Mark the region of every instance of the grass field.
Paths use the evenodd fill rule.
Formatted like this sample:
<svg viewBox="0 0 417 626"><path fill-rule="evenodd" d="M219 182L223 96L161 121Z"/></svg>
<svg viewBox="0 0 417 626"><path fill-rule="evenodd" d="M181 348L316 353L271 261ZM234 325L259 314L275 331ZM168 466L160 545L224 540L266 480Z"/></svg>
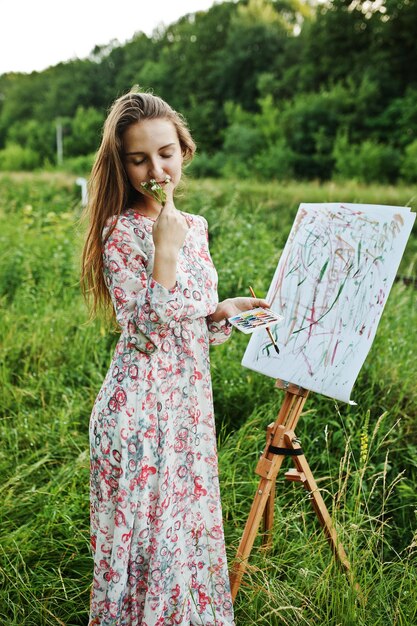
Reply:
<svg viewBox="0 0 417 626"><path fill-rule="evenodd" d="M117 337L101 319L90 323L80 293L78 278L81 239L79 191L72 176L31 174L0 175L0 385L1 389L0 424L0 626L86 626L92 563L89 551L88 454L88 424L90 411L109 364ZM400 280L394 284L370 353L354 387L355 407L311 393L297 432L351 562L353 574L363 593L362 602L334 561L305 491L298 485L278 479L272 550L265 553L258 537L235 605L237 626L269 625L412 626L417 625L417 493L417 396L415 392L416 288ZM206 181L188 182L188 189L177 205L185 210L202 214L209 220L212 255L218 270L220 298L247 294L249 282L260 296L267 290L300 202L345 201L417 206L417 188L304 183L262 184L245 181ZM227 344L212 349L212 369L218 437L221 487L227 547L230 562L234 557L258 482L254 469L264 445L266 426L274 419L284 396L269 379L241 367L240 363L248 339L237 332ZM409 241L398 275L416 277L417 243L415 231Z"/></svg>

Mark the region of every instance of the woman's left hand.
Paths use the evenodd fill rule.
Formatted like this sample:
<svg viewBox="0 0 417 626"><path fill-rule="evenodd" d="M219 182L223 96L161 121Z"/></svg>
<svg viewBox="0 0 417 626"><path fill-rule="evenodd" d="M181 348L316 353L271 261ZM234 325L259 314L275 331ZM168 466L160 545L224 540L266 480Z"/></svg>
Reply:
<svg viewBox="0 0 417 626"><path fill-rule="evenodd" d="M214 313L210 316L213 321L217 322L234 316L244 311L259 307L266 308L270 308L269 304L266 300L257 298L247 297L236 297L227 299L219 303Z"/></svg>

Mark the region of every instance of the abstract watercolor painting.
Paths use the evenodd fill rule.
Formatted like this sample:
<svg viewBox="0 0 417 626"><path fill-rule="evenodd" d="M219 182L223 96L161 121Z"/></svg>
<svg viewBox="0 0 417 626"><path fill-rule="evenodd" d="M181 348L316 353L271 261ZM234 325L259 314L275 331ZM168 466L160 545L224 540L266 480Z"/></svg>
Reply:
<svg viewBox="0 0 417 626"><path fill-rule="evenodd" d="M284 320L271 331L280 349L279 356L271 348L271 342L266 332L252 335L242 361L243 366L272 377L281 379L348 403L353 385L370 349L383 311L415 219L415 214L407 207L333 203L315 204L301 204L279 262L266 298L274 311L284 316Z"/></svg>

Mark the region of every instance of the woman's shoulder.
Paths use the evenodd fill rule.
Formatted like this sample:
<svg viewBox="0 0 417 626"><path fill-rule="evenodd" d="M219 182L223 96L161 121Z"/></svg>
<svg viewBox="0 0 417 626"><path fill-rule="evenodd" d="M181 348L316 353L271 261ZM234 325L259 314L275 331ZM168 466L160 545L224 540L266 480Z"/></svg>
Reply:
<svg viewBox="0 0 417 626"><path fill-rule="evenodd" d="M186 219L190 226L191 225L196 225L205 230L208 228L208 224L206 218L201 215L199 215L188 213L184 211L181 211L182 214Z"/></svg>
<svg viewBox="0 0 417 626"><path fill-rule="evenodd" d="M103 237L104 239L111 230L110 237L117 237L121 235L127 236L136 234L139 227L143 230L152 230L152 222L133 209L127 209L118 215L111 215L106 221L103 230Z"/></svg>
<svg viewBox="0 0 417 626"><path fill-rule="evenodd" d="M103 230L102 244L104 258L111 261L122 256L124 265L129 263L128 259L133 259L134 264L138 262L139 257L145 260L148 258L151 247L152 235L152 223L145 221L142 223L129 213L122 212L120 215L114 215L109 217Z"/></svg>

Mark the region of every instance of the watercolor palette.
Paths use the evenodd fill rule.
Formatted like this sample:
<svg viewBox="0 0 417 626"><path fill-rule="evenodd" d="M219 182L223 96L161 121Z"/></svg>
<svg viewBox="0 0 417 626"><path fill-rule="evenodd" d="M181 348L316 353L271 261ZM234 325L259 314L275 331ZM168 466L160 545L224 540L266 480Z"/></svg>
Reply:
<svg viewBox="0 0 417 626"><path fill-rule="evenodd" d="M278 323L283 320L283 316L276 313L270 309L260 307L243 312L232 317L228 320L231 324L241 331L246 334L252 333L256 330L268 328Z"/></svg>

